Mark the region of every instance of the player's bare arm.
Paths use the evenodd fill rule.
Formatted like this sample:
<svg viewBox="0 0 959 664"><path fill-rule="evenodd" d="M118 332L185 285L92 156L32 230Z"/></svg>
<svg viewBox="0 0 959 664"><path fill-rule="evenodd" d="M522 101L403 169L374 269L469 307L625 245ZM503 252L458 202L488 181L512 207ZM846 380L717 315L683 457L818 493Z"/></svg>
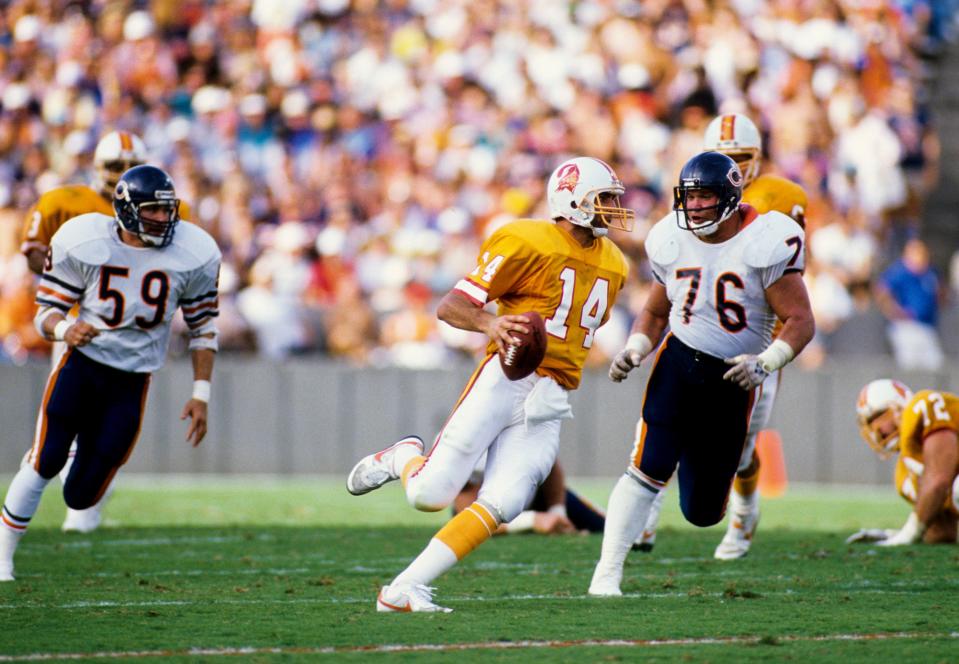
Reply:
<svg viewBox="0 0 959 664"><path fill-rule="evenodd" d="M923 443L923 451L924 469L919 481L918 493L915 510L922 530L929 526L941 510L954 481L959 463L959 443L956 432L952 430L938 430L926 437Z"/></svg>
<svg viewBox="0 0 959 664"><path fill-rule="evenodd" d="M481 332L485 334L496 344L500 352L506 352L508 346L515 341L509 333L513 331L526 333L530 330L525 324L529 322L525 316L517 315L496 316L477 306L464 296L452 290L444 296L437 307L437 318L459 329Z"/></svg>
<svg viewBox="0 0 959 664"><path fill-rule="evenodd" d="M29 269L34 273L39 275L43 273L44 266L48 248L44 246L43 247L33 246L24 252Z"/></svg>
<svg viewBox="0 0 959 664"><path fill-rule="evenodd" d="M631 370L639 365L658 343L668 323L671 306L665 286L657 282L652 285L644 307L635 321L626 345L612 361L609 372L610 379L615 382L620 382L626 378Z"/></svg>
<svg viewBox="0 0 959 664"><path fill-rule="evenodd" d="M795 354L799 354L812 339L815 332L815 324L807 290L801 276L797 271L786 274L769 287L765 292L768 303L784 325L778 337L792 348Z"/></svg>
<svg viewBox="0 0 959 664"><path fill-rule="evenodd" d="M798 272L787 273L765 290L765 297L771 309L783 323L783 327L778 338L758 355L742 354L725 360L733 366L723 377L737 384L744 390L750 390L756 387L771 373L780 369L793 359L812 339L815 329L814 320L804 282Z"/></svg>
<svg viewBox="0 0 959 664"><path fill-rule="evenodd" d="M194 379L194 393L185 406L181 415L181 421L190 418L190 424L186 436L187 442L191 442L194 447L198 446L207 433L209 386L212 375L215 357L215 353L212 349L202 348L193 350L191 355Z"/></svg>

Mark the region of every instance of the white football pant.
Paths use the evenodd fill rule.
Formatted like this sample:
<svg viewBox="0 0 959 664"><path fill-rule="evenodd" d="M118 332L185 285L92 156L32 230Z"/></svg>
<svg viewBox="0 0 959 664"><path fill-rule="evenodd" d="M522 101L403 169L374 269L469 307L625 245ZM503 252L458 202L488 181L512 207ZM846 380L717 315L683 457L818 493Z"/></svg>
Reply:
<svg viewBox="0 0 959 664"><path fill-rule="evenodd" d="M559 417L526 425L526 399L538 381L552 381L551 392L565 400L565 393L552 379L535 375L512 382L503 373L495 354L478 368L435 442L423 466L407 478L406 492L409 503L421 511L438 511L450 505L470 477L480 457L487 452L484 476L478 499L495 510L501 523L509 522L521 513L553 466L558 453L560 426Z"/></svg>

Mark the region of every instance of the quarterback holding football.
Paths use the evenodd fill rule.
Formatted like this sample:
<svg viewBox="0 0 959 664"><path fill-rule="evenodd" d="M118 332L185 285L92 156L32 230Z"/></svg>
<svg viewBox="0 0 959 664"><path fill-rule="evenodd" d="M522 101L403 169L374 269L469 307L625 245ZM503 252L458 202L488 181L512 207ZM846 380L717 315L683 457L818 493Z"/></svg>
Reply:
<svg viewBox="0 0 959 664"><path fill-rule="evenodd" d="M562 163L547 181L547 199L552 220L516 220L493 232L482 246L476 268L442 298L437 317L458 328L483 332L490 338L486 353L426 456L421 438L410 436L358 462L347 479L347 489L356 496L401 478L409 504L422 511L440 511L451 504L469 479L478 460L486 453L483 481L476 499L446 523L417 558L379 593L376 603L378 612L449 611L434 603L430 583L522 512L552 468L557 457L561 421L572 416L567 394L577 386L596 331L606 320L628 274L627 259L607 236L609 228L631 230L634 214L619 204L624 187L609 165L596 159L581 156ZM522 342L523 368L514 372L510 364L510 350L518 344L517 333L535 338L536 318L541 318L547 342L541 362L525 360L538 341ZM487 302L498 302L496 315L484 310Z"/></svg>

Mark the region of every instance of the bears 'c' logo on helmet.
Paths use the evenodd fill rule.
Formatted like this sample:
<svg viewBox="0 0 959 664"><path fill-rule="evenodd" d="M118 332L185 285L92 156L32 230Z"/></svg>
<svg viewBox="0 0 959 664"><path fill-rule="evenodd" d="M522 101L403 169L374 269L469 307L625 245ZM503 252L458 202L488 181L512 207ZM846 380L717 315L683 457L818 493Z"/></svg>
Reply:
<svg viewBox="0 0 959 664"><path fill-rule="evenodd" d="M579 181L580 173L578 166L575 164L568 164L562 168L558 174L558 178L557 191L566 190L573 192Z"/></svg>
<svg viewBox="0 0 959 664"><path fill-rule="evenodd" d="M741 187L743 183L743 176L740 170L737 166L733 166L727 173L727 178L734 187Z"/></svg>

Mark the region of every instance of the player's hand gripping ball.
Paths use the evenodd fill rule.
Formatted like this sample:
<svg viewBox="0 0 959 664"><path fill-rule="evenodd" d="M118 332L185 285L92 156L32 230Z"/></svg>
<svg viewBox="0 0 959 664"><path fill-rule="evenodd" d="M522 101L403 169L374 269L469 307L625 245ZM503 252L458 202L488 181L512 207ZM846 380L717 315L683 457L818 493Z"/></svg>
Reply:
<svg viewBox="0 0 959 664"><path fill-rule="evenodd" d="M527 326L530 332L524 333L511 330L510 335L518 342L509 346L505 353L501 352L499 357L503 373L511 380L518 380L530 375L541 363L545 355L548 341L544 320L537 312L532 311L521 314L529 320Z"/></svg>

